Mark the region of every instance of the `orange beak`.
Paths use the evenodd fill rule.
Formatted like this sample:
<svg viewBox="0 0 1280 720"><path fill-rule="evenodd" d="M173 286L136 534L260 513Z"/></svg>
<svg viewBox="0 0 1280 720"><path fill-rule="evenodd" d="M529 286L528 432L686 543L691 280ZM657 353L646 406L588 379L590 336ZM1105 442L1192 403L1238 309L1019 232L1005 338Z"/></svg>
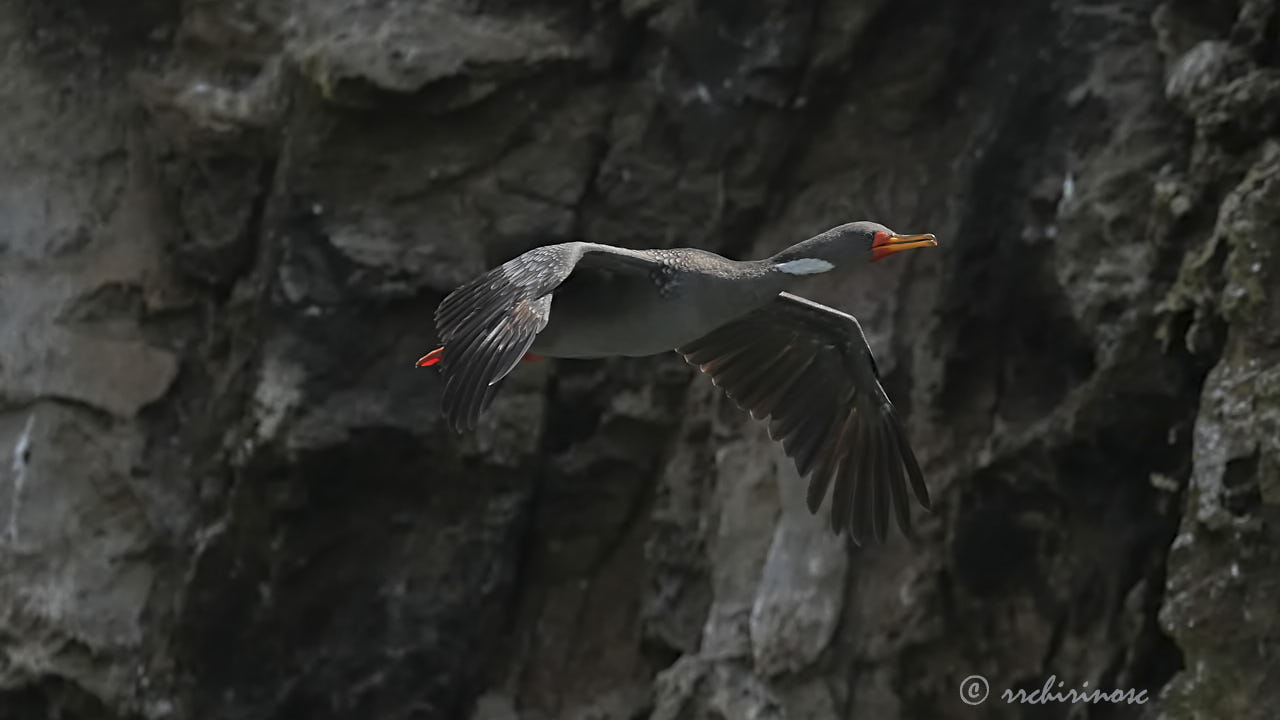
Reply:
<svg viewBox="0 0 1280 720"><path fill-rule="evenodd" d="M905 235L891 234L883 231L877 233L872 244L872 262L877 261L897 252L922 247L937 246L937 240L933 234Z"/></svg>

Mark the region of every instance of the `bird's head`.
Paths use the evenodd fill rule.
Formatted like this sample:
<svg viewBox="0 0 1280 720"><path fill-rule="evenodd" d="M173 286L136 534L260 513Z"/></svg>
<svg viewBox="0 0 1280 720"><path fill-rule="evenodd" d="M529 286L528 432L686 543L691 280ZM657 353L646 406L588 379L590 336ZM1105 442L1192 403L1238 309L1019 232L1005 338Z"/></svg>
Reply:
<svg viewBox="0 0 1280 720"><path fill-rule="evenodd" d="M938 245L934 234L902 235L878 223L867 221L858 221L837 226L787 249L772 258L775 267L783 272L799 275L821 273L840 266L849 266L877 261L900 251Z"/></svg>

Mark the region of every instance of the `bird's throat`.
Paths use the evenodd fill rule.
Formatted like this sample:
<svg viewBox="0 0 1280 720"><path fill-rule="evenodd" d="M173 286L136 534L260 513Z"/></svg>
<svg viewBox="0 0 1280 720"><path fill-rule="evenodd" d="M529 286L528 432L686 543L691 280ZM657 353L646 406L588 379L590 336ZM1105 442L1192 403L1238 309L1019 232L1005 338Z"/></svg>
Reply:
<svg viewBox="0 0 1280 720"><path fill-rule="evenodd" d="M809 275L825 273L833 269L834 264L819 258L804 257L776 264L775 269L781 272L792 275Z"/></svg>

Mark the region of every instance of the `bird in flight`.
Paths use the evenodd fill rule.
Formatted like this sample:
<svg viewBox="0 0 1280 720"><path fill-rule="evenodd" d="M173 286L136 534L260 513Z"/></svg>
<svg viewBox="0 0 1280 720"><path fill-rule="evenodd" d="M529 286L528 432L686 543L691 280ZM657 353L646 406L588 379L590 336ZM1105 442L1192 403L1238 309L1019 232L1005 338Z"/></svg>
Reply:
<svg viewBox="0 0 1280 720"><path fill-rule="evenodd" d="M882 385L873 355L856 318L786 291L805 277L878 260L905 250L938 245L933 234L900 235L877 223L864 221L839 225L762 260L735 261L707 251L692 248L637 250L585 242L570 242L534 248L459 287L440 303L434 317L441 345L417 361L419 367L438 365L443 377L442 414L456 432L474 428L501 382L523 360L653 355L675 349L756 420L767 420L769 434L795 463L801 477L808 477L807 505L815 515L831 489L830 524L835 534L847 530L853 542L884 541L891 506L903 534L911 534L907 486L926 510L930 504L922 472L894 408Z"/></svg>

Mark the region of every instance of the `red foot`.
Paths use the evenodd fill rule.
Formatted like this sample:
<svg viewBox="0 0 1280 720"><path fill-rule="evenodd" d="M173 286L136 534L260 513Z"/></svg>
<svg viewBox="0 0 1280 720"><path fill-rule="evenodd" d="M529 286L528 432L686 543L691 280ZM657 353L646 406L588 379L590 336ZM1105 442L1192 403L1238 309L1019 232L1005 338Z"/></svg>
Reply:
<svg viewBox="0 0 1280 720"><path fill-rule="evenodd" d="M440 347L430 352L419 359L416 363L416 367L428 367L436 364L441 361L444 348ZM533 353L526 353L522 358L522 362L534 362L546 359L545 356L538 355Z"/></svg>
<svg viewBox="0 0 1280 720"><path fill-rule="evenodd" d="M428 367L440 362L444 348L440 347L430 352L419 359L416 363L416 367Z"/></svg>

